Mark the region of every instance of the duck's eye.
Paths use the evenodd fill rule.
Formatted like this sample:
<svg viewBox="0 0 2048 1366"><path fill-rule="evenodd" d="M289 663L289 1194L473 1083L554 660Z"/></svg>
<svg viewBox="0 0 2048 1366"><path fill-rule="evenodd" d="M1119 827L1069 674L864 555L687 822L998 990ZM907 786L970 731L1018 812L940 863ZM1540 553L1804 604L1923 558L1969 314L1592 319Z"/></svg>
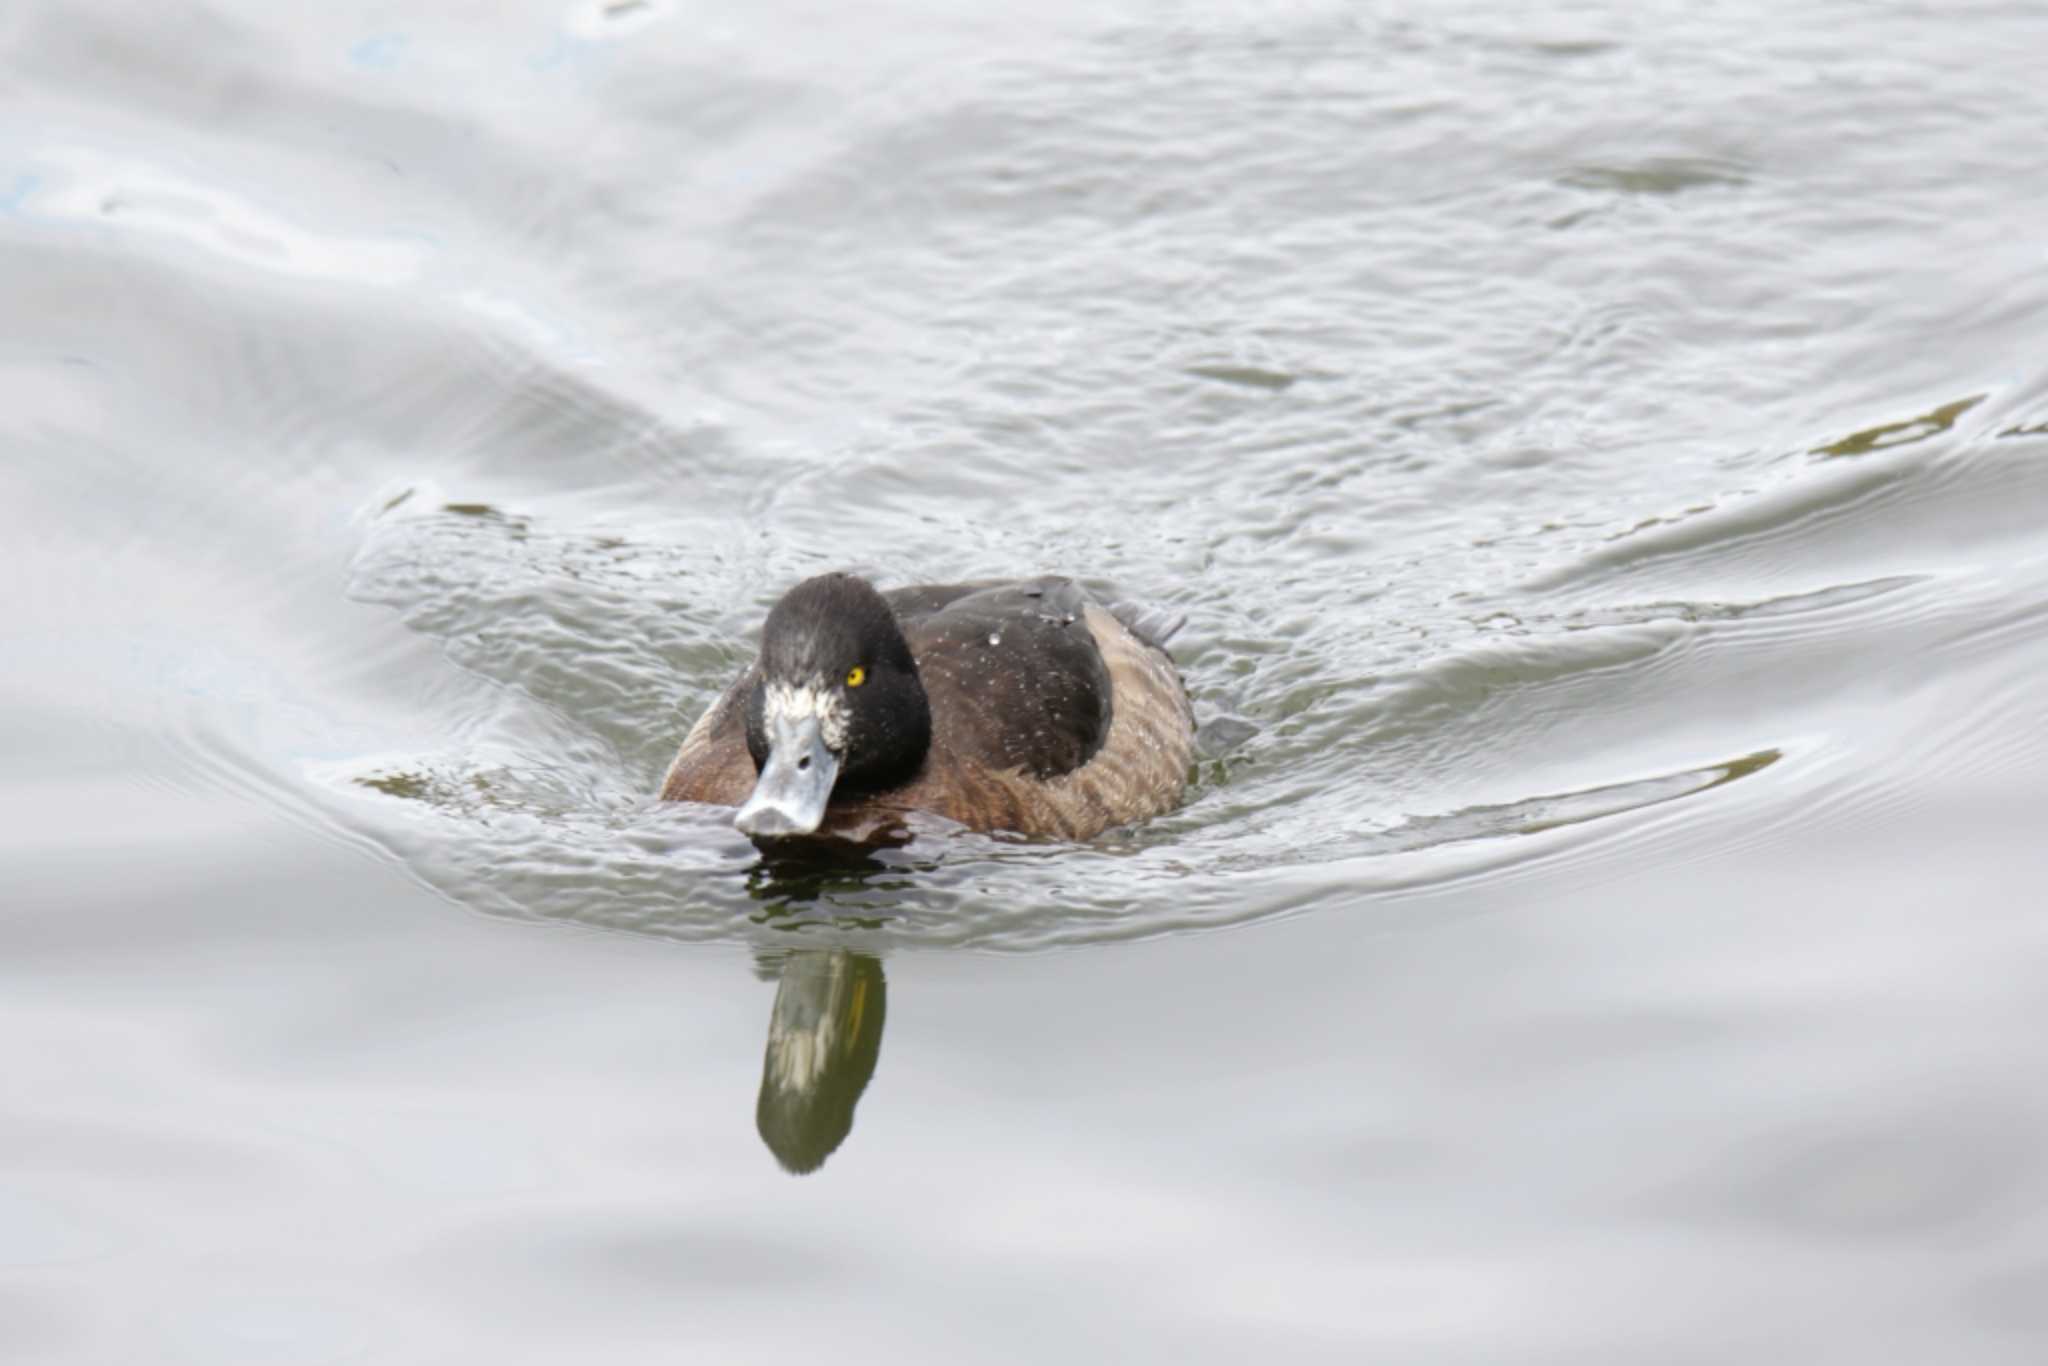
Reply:
<svg viewBox="0 0 2048 1366"><path fill-rule="evenodd" d="M865 679L865 671L863 667L856 665L848 673L845 680L847 688L855 688L861 686Z"/></svg>

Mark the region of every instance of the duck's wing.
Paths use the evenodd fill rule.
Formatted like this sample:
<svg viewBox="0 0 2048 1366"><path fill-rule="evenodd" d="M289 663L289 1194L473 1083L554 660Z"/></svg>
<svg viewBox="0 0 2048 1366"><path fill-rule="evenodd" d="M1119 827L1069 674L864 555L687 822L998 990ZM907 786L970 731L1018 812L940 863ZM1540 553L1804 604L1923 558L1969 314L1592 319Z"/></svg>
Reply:
<svg viewBox="0 0 2048 1366"><path fill-rule="evenodd" d="M665 777L660 794L662 799L736 806L748 799L758 776L746 742L745 704L760 676L758 663L752 666L700 717L686 736Z"/></svg>
<svg viewBox="0 0 2048 1366"><path fill-rule="evenodd" d="M1092 602L1080 587L1067 579L1046 578L969 588L925 615L902 621L933 713L933 753L997 770L1016 769L1042 780L1070 773L1087 763L1098 752L1111 726L1114 684L1087 617Z"/></svg>
<svg viewBox="0 0 2048 1366"><path fill-rule="evenodd" d="M1001 720L1009 712L988 707L997 675L983 671L973 654L952 643L919 658L933 702L934 740L931 758L917 780L887 798L891 806L934 812L974 828L1087 839L1112 826L1143 820L1169 810L1180 801L1192 762L1194 729L1188 697L1170 657L1077 589L1071 596L1046 582L1033 602L1052 602L1062 644L1054 658L1073 661L1074 677L1086 682L1081 691L1105 704L1089 720L1056 719L1048 729L1091 738L1040 754L1050 768L1080 754L1080 761L1049 775L1036 774L1016 756L1017 728ZM1013 630L1018 618L1010 613L1006 628L976 609L947 623L947 641L962 639L951 630ZM1009 659L1012 670L1048 657L1034 648L1025 662ZM1064 621L1069 607L1078 609L1071 623ZM932 678L948 680L934 690ZM1003 677L1016 687L1014 673Z"/></svg>

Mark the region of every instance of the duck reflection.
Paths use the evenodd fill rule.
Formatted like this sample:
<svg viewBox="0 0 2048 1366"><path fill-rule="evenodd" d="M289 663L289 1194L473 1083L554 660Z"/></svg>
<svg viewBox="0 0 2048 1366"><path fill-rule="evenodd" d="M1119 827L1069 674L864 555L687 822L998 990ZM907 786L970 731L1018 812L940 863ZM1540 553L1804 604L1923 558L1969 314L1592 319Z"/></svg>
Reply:
<svg viewBox="0 0 2048 1366"><path fill-rule="evenodd" d="M793 951L781 965L776 997L770 1018L756 1117L759 1135L784 1169L796 1175L815 1171L842 1143L852 1128L854 1110L877 1065L886 1010L886 987L880 960L868 955L837 949Z"/></svg>

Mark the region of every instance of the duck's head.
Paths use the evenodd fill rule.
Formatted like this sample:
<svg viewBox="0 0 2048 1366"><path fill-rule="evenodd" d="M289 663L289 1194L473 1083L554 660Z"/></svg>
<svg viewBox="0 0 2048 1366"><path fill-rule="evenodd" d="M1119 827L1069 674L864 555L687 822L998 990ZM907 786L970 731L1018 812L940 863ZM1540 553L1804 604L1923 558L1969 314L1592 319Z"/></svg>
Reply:
<svg viewBox="0 0 2048 1366"><path fill-rule="evenodd" d="M762 639L759 680L747 701L747 744L759 776L754 791L735 816L735 827L754 839L809 834L820 828L830 798L882 790L910 779L923 764L930 741L930 712L912 654L893 612L870 584L855 576L835 573L811 578L791 588L769 613Z"/></svg>

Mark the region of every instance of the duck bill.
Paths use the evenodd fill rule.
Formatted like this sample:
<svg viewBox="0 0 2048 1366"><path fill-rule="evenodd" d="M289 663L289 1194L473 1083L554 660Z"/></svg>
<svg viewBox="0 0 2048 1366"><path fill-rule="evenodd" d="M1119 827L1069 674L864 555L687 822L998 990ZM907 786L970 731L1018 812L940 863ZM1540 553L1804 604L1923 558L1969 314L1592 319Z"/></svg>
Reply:
<svg viewBox="0 0 2048 1366"><path fill-rule="evenodd" d="M824 742L817 717L772 716L766 720L770 750L751 795L735 816L734 825L744 834L756 839L811 834L822 824L840 762Z"/></svg>

